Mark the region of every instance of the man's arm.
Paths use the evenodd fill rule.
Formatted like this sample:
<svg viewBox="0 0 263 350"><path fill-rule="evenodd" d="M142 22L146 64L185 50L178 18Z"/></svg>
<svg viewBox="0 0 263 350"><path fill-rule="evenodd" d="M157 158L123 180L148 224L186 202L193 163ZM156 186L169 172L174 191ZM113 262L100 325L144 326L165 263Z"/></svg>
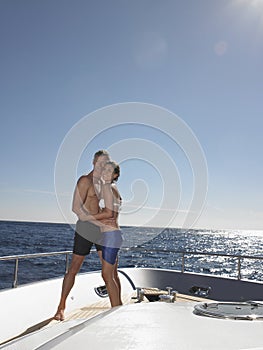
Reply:
<svg viewBox="0 0 263 350"><path fill-rule="evenodd" d="M72 211L77 215L79 219L83 221L87 220L88 212L85 208L84 205L87 196L88 190L91 184L91 183L90 179L86 176L82 176L78 181L74 192L72 204Z"/></svg>
<svg viewBox="0 0 263 350"><path fill-rule="evenodd" d="M113 194L110 182L102 185L102 197L104 200L105 207L103 209L100 213L92 215L87 215L85 220L91 221L95 221L99 220L112 218L114 216L113 207Z"/></svg>

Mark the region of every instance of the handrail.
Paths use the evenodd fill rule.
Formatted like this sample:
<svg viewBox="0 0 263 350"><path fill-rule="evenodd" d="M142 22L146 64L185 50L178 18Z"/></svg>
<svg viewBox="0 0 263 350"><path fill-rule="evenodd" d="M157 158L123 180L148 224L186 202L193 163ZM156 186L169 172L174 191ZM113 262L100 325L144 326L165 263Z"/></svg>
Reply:
<svg viewBox="0 0 263 350"><path fill-rule="evenodd" d="M18 284L18 264L20 259L24 259L35 258L51 256L58 255L66 255L65 272L69 271L68 270L69 264L69 254L73 253L71 252L73 251L59 251L59 252L39 253L26 254L18 255L4 256L0 257L0 261L2 261L15 260L15 264L13 281L12 286L14 288L16 288Z"/></svg>
<svg viewBox="0 0 263 350"><path fill-rule="evenodd" d="M156 252L181 254L182 256L181 272L184 273L185 271L185 261L186 255L194 255L213 256L229 258L236 258L237 260L237 279L240 280L242 279L241 270L241 259L262 260L263 260L263 256L242 255L238 254L229 254L209 252L187 251L176 250L170 249L169 250L165 249L149 249L141 247L136 247L132 248L122 248L123 250L130 251L128 250L137 251L145 251Z"/></svg>
<svg viewBox="0 0 263 350"><path fill-rule="evenodd" d="M70 254L73 252L68 250L68 251L51 252L43 253L33 253L17 255L4 256L0 257L0 261L3 260L12 260L19 259L30 258L34 258L48 256L57 255Z"/></svg>
<svg viewBox="0 0 263 350"><path fill-rule="evenodd" d="M162 249L149 249L141 247L124 248L124 247L120 250L125 252L132 251L154 252L161 253L170 253L181 254L182 263L181 264L181 272L184 273L185 271L185 263L186 255L192 255L213 256L229 258L233 258L237 259L237 279L240 280L242 279L241 270L241 259L263 260L263 256L257 256L234 254L227 254L210 252L185 251L168 249L170 250ZM0 261L15 260L14 277L12 286L15 288L18 284L18 264L20 259L24 259L44 257L50 256L61 255L66 255L65 272L69 271L68 270L69 264L69 255L72 254L72 251L69 250L65 251L53 252L41 253L37 253L17 255L4 256L0 257ZM92 249L91 252L95 252L97 251Z"/></svg>
<svg viewBox="0 0 263 350"><path fill-rule="evenodd" d="M142 247L137 247L133 248L120 248L123 250L130 251L128 250L137 251L144 251L159 252L170 253L170 252L174 253L178 253L190 255L204 255L213 256L232 257L239 258L237 257L248 259L256 259L263 260L263 256L242 255L238 254L227 254L221 253L207 252L189 251L185 250L185 251L180 250L166 249L150 249Z"/></svg>

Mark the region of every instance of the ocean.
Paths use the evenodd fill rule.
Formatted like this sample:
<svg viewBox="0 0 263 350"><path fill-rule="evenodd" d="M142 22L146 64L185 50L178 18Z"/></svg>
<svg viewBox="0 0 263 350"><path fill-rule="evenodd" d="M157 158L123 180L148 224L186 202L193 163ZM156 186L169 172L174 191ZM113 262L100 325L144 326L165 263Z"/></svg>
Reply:
<svg viewBox="0 0 263 350"><path fill-rule="evenodd" d="M182 264L181 252L187 252L196 251L201 253L206 252L216 254L241 255L263 257L263 231L207 230L201 230L193 229L187 230L172 228L151 228L132 226L123 226L122 229L124 237L124 244L119 254L119 267L151 267L181 270ZM0 257L13 255L54 252L72 250L74 227L67 224L27 222L0 221ZM24 259L20 260L19 264L18 285L35 281L56 277L63 276L65 272L65 256L57 255L56 256ZM185 271L190 271L232 277L237 277L237 259L232 257L228 258L220 256L208 256L188 254L185 259ZM247 259L241 259L242 278L253 280L263 281L262 260ZM12 285L15 265L14 261L0 261L0 289L10 288ZM100 270L100 263L95 251L84 260L81 272Z"/></svg>

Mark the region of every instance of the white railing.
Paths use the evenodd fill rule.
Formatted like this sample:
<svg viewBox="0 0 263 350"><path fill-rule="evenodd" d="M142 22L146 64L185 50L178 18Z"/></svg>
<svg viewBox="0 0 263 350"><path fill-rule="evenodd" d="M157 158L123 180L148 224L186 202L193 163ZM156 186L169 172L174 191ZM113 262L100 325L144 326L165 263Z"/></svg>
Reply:
<svg viewBox="0 0 263 350"><path fill-rule="evenodd" d="M187 256L193 256L191 255L200 256L211 256L229 258L227 259L233 258L237 260L237 279L240 280L242 279L241 268L241 260L245 259L256 260L263 260L263 256L242 255L234 254L228 254L209 252L186 251L182 251L169 249L149 249L141 247L138 247L134 248L124 248L121 250L131 251L129 250L135 251L148 253L146 252L170 253L168 254L172 253L181 255L181 272L184 273L185 271L185 263Z"/></svg>
<svg viewBox="0 0 263 350"><path fill-rule="evenodd" d="M20 260L25 259L33 258L48 257L58 255L66 255L65 268L66 273L68 271L69 261L69 255L72 254L72 251L60 251L60 252L40 253L28 254L20 255L6 256L0 257L0 261L7 261L14 260L15 262L14 273L13 282L12 284L13 288L17 287L18 283L18 265Z"/></svg>
<svg viewBox="0 0 263 350"><path fill-rule="evenodd" d="M181 272L184 273L185 271L185 262L188 256L212 256L236 259L237 261L237 279L240 280L242 279L241 271L242 267L241 260L244 259L259 260L263 260L263 256L239 255L232 254L212 253L207 252L187 251L170 250L162 249L148 249L140 247L133 248L122 248L121 251L124 252L137 252L150 253L154 252L159 253L169 253L179 254L181 257ZM68 270L69 264L69 257L72 253L72 251L61 251L57 252L41 253L18 255L8 256L4 256L0 257L0 261L7 261L14 260L15 264L14 270L14 274L12 286L15 288L18 284L18 279L19 261L23 259L39 258L60 255L65 255L65 272L69 271ZM91 250L92 253L96 252L96 250Z"/></svg>

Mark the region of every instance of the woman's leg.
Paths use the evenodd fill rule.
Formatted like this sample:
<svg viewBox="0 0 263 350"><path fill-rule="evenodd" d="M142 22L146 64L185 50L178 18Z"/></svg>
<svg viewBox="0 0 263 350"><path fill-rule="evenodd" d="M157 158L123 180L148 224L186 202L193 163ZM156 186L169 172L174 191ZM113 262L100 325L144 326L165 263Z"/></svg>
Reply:
<svg viewBox="0 0 263 350"><path fill-rule="evenodd" d="M122 305L121 301L120 300L120 293L118 284L116 280L115 279L115 271L117 262L113 265L107 262L106 260L102 259L102 276L106 285L111 304L112 307Z"/></svg>
<svg viewBox="0 0 263 350"><path fill-rule="evenodd" d="M118 273L118 256L114 265L114 278L118 286L119 294L119 302L120 304L118 305L122 305L121 294L121 285Z"/></svg>

